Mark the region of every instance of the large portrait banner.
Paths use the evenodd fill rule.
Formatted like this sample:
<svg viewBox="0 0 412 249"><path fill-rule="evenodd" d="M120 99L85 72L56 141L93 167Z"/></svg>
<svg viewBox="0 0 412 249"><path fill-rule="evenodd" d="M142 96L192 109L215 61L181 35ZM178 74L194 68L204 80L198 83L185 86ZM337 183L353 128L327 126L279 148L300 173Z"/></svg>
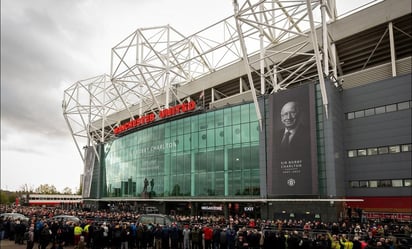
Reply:
<svg viewBox="0 0 412 249"><path fill-rule="evenodd" d="M271 141L269 141L269 152L271 155L268 159L268 194L273 196L298 195L312 195L317 193L316 151L314 93L314 88L310 85L306 85L273 94L269 99L269 104L272 109L269 127L273 130L269 134Z"/></svg>

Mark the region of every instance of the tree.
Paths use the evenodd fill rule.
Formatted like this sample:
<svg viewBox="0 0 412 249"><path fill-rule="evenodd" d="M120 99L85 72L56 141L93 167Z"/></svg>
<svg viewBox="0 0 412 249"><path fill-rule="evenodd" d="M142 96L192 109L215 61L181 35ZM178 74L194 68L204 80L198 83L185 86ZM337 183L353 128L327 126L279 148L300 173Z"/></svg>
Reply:
<svg viewBox="0 0 412 249"><path fill-rule="evenodd" d="M72 192L71 188L67 187L66 186L63 190L63 194L67 195L71 195L72 193Z"/></svg>
<svg viewBox="0 0 412 249"><path fill-rule="evenodd" d="M57 191L55 186L47 184L42 184L37 188L36 188L35 192L39 194L58 194L58 191Z"/></svg>
<svg viewBox="0 0 412 249"><path fill-rule="evenodd" d="M32 193L34 192L34 188L33 186L29 186L26 182L26 184L21 185L19 191L23 193Z"/></svg>
<svg viewBox="0 0 412 249"><path fill-rule="evenodd" d="M9 205L15 202L17 195L17 193L13 192L0 190L0 203L3 204Z"/></svg>

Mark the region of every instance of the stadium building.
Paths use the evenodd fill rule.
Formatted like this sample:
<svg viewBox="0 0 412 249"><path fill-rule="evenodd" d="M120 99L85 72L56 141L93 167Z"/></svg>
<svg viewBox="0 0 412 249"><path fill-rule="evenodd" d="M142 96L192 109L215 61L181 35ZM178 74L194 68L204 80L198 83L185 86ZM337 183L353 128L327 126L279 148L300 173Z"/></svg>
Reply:
<svg viewBox="0 0 412 249"><path fill-rule="evenodd" d="M234 1L234 15L186 37L170 26L138 29L112 48L111 73L76 82L64 91L63 114L84 164L83 189L84 206L95 208L128 208L136 210L146 207L155 207L163 213L202 215L245 215L265 218L300 218L334 220L350 216L410 220L412 211L411 130L411 76L412 30L411 5L409 0L375 1L352 12L337 16L334 0L310 1Z"/></svg>

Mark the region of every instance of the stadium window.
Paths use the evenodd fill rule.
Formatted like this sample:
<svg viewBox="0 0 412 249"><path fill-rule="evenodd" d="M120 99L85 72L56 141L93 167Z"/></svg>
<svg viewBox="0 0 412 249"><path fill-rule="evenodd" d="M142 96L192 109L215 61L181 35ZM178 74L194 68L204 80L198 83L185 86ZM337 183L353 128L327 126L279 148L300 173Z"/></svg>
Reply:
<svg viewBox="0 0 412 249"><path fill-rule="evenodd" d="M347 113L347 119L350 120L355 118L355 116L353 112L349 112L351 113Z"/></svg>
<svg viewBox="0 0 412 249"><path fill-rule="evenodd" d="M375 108L375 112L376 114L380 114L385 113L385 106L381 106L383 107L377 107Z"/></svg>
<svg viewBox="0 0 412 249"><path fill-rule="evenodd" d="M397 105L395 104L389 104L391 105L387 105L386 108L386 112L393 112L397 110Z"/></svg>
<svg viewBox="0 0 412 249"><path fill-rule="evenodd" d="M358 149L357 151L357 155L360 156L366 156L367 154L367 150L365 149Z"/></svg>
<svg viewBox="0 0 412 249"><path fill-rule="evenodd" d="M378 153L381 154L388 154L389 150L388 152L388 147L379 147L378 149Z"/></svg>
<svg viewBox="0 0 412 249"><path fill-rule="evenodd" d="M365 114L364 110L360 110L362 111L356 111L355 114L355 118L361 118L365 116Z"/></svg>
<svg viewBox="0 0 412 249"><path fill-rule="evenodd" d="M359 188L359 181L351 181L350 184L351 188Z"/></svg>
<svg viewBox="0 0 412 249"><path fill-rule="evenodd" d="M392 187L402 187L403 185L403 181L400 179L395 179L397 180L392 180Z"/></svg>
<svg viewBox="0 0 412 249"><path fill-rule="evenodd" d="M357 155L357 151L355 150L349 150L348 152L348 156L349 158L354 157L358 156Z"/></svg>
<svg viewBox="0 0 412 249"><path fill-rule="evenodd" d="M365 112L365 116L370 116L375 115L375 108L369 108L371 109L366 109Z"/></svg>
<svg viewBox="0 0 412 249"><path fill-rule="evenodd" d="M378 181L378 187L389 187L393 186L390 184L392 183L391 180L382 180Z"/></svg>
<svg viewBox="0 0 412 249"><path fill-rule="evenodd" d="M397 109L400 110L409 109L410 107L409 101L404 101L406 102L401 102L397 104Z"/></svg>
<svg viewBox="0 0 412 249"><path fill-rule="evenodd" d="M367 154L368 156L377 155L378 153L378 149L376 148L368 148L367 150Z"/></svg>
<svg viewBox="0 0 412 249"><path fill-rule="evenodd" d="M374 188L378 187L378 181L376 180L370 180L369 182L369 186L370 188Z"/></svg>
<svg viewBox="0 0 412 249"><path fill-rule="evenodd" d="M410 144L403 144L405 145L401 145L402 152L405 152L412 151L412 145Z"/></svg>
<svg viewBox="0 0 412 249"><path fill-rule="evenodd" d="M368 181L359 181L359 187L362 188L367 188L369 186Z"/></svg>
<svg viewBox="0 0 412 249"><path fill-rule="evenodd" d="M412 179L404 179L404 184L403 185L404 187L408 187L412 186Z"/></svg>
<svg viewBox="0 0 412 249"><path fill-rule="evenodd" d="M394 146L389 146L389 153L399 153L400 151L400 146L398 145L392 145Z"/></svg>

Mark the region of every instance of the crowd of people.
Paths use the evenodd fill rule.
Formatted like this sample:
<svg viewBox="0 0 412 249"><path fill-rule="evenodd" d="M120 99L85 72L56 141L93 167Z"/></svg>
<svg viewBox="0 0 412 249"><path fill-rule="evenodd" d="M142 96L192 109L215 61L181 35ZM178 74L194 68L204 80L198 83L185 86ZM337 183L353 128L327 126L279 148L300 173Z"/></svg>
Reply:
<svg viewBox="0 0 412 249"><path fill-rule="evenodd" d="M29 221L6 219L0 220L0 239L14 240L16 244L25 244L27 249L60 249L70 245L80 249L84 248L97 249L109 248L118 249L263 249L312 249L357 249L361 248L372 249L402 249L411 248L411 224L394 222L382 223L376 221L354 222L347 220L332 222L297 220L270 220L254 219L244 216L235 216L227 218L220 216L175 216L176 222L170 225L137 223L140 213L120 211L85 211L77 209L44 208L40 207L8 207L0 207L0 213L11 212L21 213L29 217ZM61 219L53 219L56 215L74 215L80 218L80 222Z"/></svg>

